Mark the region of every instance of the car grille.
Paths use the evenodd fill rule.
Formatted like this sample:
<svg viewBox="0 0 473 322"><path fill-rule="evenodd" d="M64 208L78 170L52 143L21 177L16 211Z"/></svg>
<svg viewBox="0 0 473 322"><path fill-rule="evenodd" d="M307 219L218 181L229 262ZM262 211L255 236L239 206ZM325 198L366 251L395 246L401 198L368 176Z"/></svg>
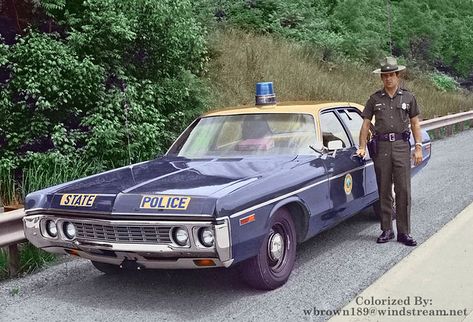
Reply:
<svg viewBox="0 0 473 322"><path fill-rule="evenodd" d="M171 226L138 226L116 225L105 225L92 223L74 222L77 232L77 238L81 239L98 241L111 242L141 243L164 244L171 243L170 234Z"/></svg>

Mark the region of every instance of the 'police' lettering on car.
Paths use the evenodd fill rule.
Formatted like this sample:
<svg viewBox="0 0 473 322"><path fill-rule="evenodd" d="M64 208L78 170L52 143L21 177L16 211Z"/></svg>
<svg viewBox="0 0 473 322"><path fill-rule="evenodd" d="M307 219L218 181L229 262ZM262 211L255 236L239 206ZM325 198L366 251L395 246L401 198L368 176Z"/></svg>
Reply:
<svg viewBox="0 0 473 322"><path fill-rule="evenodd" d="M145 209L155 209L176 210L186 210L191 200L191 197L175 196L150 196L148 195L143 197L140 204L140 208Z"/></svg>

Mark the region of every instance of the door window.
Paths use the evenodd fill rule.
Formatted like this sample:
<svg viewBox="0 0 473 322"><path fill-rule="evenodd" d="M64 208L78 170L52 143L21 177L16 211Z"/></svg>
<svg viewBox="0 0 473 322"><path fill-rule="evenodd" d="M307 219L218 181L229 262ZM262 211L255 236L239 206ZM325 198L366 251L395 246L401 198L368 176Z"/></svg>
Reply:
<svg viewBox="0 0 473 322"><path fill-rule="evenodd" d="M347 134L339 119L333 111L329 112L325 112L320 116L320 120L323 142L324 147L328 147L328 143L331 141L341 141L343 148L347 147L351 145Z"/></svg>
<svg viewBox="0 0 473 322"><path fill-rule="evenodd" d="M351 135L352 138L354 142L353 141L354 146L359 144L359 135L360 131L363 121L363 119L359 113L354 110L348 109L344 109L342 110L338 110L339 114Z"/></svg>

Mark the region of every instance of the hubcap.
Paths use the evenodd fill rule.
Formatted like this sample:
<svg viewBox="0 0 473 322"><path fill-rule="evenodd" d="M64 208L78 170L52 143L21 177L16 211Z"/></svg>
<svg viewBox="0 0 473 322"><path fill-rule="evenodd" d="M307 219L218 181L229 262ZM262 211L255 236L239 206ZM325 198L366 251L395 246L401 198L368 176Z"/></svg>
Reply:
<svg viewBox="0 0 473 322"><path fill-rule="evenodd" d="M280 260L283 254L284 248L284 240L281 234L279 233L275 233L270 236L268 247L269 245L269 253L271 260L276 261Z"/></svg>

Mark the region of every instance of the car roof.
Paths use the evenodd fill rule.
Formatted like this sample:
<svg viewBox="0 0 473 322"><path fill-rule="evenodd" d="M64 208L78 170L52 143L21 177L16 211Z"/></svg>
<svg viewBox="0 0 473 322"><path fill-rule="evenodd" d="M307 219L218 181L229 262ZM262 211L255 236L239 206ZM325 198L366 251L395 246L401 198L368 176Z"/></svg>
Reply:
<svg viewBox="0 0 473 322"><path fill-rule="evenodd" d="M204 117L229 115L248 114L273 113L297 113L310 114L317 116L322 111L326 109L338 107L355 107L361 111L363 110L363 106L359 104L350 102L327 102L329 101L322 102L300 101L294 102L282 102L275 105L247 106L242 106L234 107L211 111L203 115Z"/></svg>

